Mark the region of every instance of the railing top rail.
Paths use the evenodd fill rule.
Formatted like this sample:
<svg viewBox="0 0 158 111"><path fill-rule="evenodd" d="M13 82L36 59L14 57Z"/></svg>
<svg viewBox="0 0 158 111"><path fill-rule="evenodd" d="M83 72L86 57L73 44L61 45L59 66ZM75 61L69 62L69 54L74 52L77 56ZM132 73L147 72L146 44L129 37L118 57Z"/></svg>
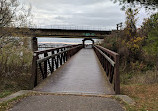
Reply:
<svg viewBox="0 0 158 111"><path fill-rule="evenodd" d="M119 54L106 48L102 47L98 45L93 45L95 46L109 54L115 58L118 54L119 56Z"/></svg>
<svg viewBox="0 0 158 111"><path fill-rule="evenodd" d="M70 45L61 47L48 49L40 51L35 51L33 52L37 54L37 55L49 52L59 49L63 48L74 47L82 44L77 44L79 45Z"/></svg>
<svg viewBox="0 0 158 111"><path fill-rule="evenodd" d="M104 57L105 58L109 61L109 62L114 68L115 62L115 61L110 58L105 54L102 52L104 51L102 51L98 48L95 46L94 46Z"/></svg>
<svg viewBox="0 0 158 111"><path fill-rule="evenodd" d="M94 47L94 51L95 51L102 66L106 72L107 75L110 83L113 84L113 87L116 94L120 94L120 84L119 69L119 54L103 47L96 45L92 46Z"/></svg>
<svg viewBox="0 0 158 111"><path fill-rule="evenodd" d="M75 46L75 47L62 51L56 54L54 54L50 56L45 57L41 59L38 59L37 62L38 64L43 62L49 59L59 55L65 52L67 52L73 49L80 47L81 46Z"/></svg>

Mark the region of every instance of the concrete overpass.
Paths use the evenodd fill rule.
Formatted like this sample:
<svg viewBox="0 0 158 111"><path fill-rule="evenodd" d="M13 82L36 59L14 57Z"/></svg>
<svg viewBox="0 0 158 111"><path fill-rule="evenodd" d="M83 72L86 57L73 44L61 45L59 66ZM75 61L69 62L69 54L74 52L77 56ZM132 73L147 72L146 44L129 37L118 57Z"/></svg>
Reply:
<svg viewBox="0 0 158 111"><path fill-rule="evenodd" d="M35 36L38 37L54 37L69 38L91 38L102 39L108 35L111 34L111 31L107 31L93 30L83 30L67 29L54 29L38 28L30 28L31 33Z"/></svg>

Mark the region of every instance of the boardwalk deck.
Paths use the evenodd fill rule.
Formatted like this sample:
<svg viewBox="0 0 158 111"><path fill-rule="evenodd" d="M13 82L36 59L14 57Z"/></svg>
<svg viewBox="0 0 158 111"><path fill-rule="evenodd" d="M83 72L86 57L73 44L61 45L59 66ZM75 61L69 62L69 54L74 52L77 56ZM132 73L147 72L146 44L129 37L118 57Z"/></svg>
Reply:
<svg viewBox="0 0 158 111"><path fill-rule="evenodd" d="M97 58L93 49L82 49L75 55L66 63L62 66L55 72L49 77L41 83L36 87L33 89L37 91L47 92L51 92L56 93L56 92L63 93L86 93L105 94L114 94L114 90L113 89L110 85L108 79L107 81L106 75L101 66Z"/></svg>
<svg viewBox="0 0 158 111"><path fill-rule="evenodd" d="M112 87L111 87L109 82L106 77L106 75L102 68L100 63L93 50L94 49L82 49L62 66L55 71L52 75L47 78L36 87L35 86L34 90L42 92L46 92L45 93L38 95L31 96L23 99L19 102L11 109L8 111L124 111L124 110L118 101L115 100L106 96L100 96L98 95L115 94Z"/></svg>

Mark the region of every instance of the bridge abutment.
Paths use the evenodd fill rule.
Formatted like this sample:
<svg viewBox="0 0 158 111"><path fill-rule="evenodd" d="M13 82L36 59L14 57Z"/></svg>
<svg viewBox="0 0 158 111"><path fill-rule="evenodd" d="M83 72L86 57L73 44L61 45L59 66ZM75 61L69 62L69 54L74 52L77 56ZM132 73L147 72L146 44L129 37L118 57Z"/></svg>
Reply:
<svg viewBox="0 0 158 111"><path fill-rule="evenodd" d="M33 51L37 51L38 49L38 44L37 37L33 37L31 41L32 43L32 49Z"/></svg>

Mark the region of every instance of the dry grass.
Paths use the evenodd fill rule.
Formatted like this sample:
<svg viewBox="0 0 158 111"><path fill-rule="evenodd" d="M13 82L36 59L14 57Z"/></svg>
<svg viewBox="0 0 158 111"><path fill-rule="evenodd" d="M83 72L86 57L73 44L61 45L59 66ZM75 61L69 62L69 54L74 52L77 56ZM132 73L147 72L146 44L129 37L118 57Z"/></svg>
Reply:
<svg viewBox="0 0 158 111"><path fill-rule="evenodd" d="M131 85L121 85L121 93L129 96L135 100L136 102L135 106L129 106L127 107L127 111L158 111L158 83L154 84L146 85L137 85L139 84Z"/></svg>
<svg viewBox="0 0 158 111"><path fill-rule="evenodd" d="M121 72L121 73L120 77L121 83L126 85L129 84L151 84L158 83L158 71L156 70L149 70L145 72L137 71L132 71L134 70L127 72Z"/></svg>
<svg viewBox="0 0 158 111"><path fill-rule="evenodd" d="M150 71L146 71L145 73L136 74L131 78L130 82L134 84L149 84L158 83L158 71L155 70L155 71L148 70Z"/></svg>
<svg viewBox="0 0 158 111"><path fill-rule="evenodd" d="M10 37L5 37L7 38L2 38L1 37L0 42L4 44L1 45L3 45L1 49L0 47L0 98L4 97L10 94L20 90L27 89L29 88L29 84L30 80L32 57L32 52L29 46L29 43L30 39L26 38L22 38L14 37L16 38Z"/></svg>
<svg viewBox="0 0 158 111"><path fill-rule="evenodd" d="M20 74L22 75L12 76L11 76L0 78L0 98L6 97L7 96L11 94L20 90L23 90L30 89L30 79L31 75L29 74Z"/></svg>

